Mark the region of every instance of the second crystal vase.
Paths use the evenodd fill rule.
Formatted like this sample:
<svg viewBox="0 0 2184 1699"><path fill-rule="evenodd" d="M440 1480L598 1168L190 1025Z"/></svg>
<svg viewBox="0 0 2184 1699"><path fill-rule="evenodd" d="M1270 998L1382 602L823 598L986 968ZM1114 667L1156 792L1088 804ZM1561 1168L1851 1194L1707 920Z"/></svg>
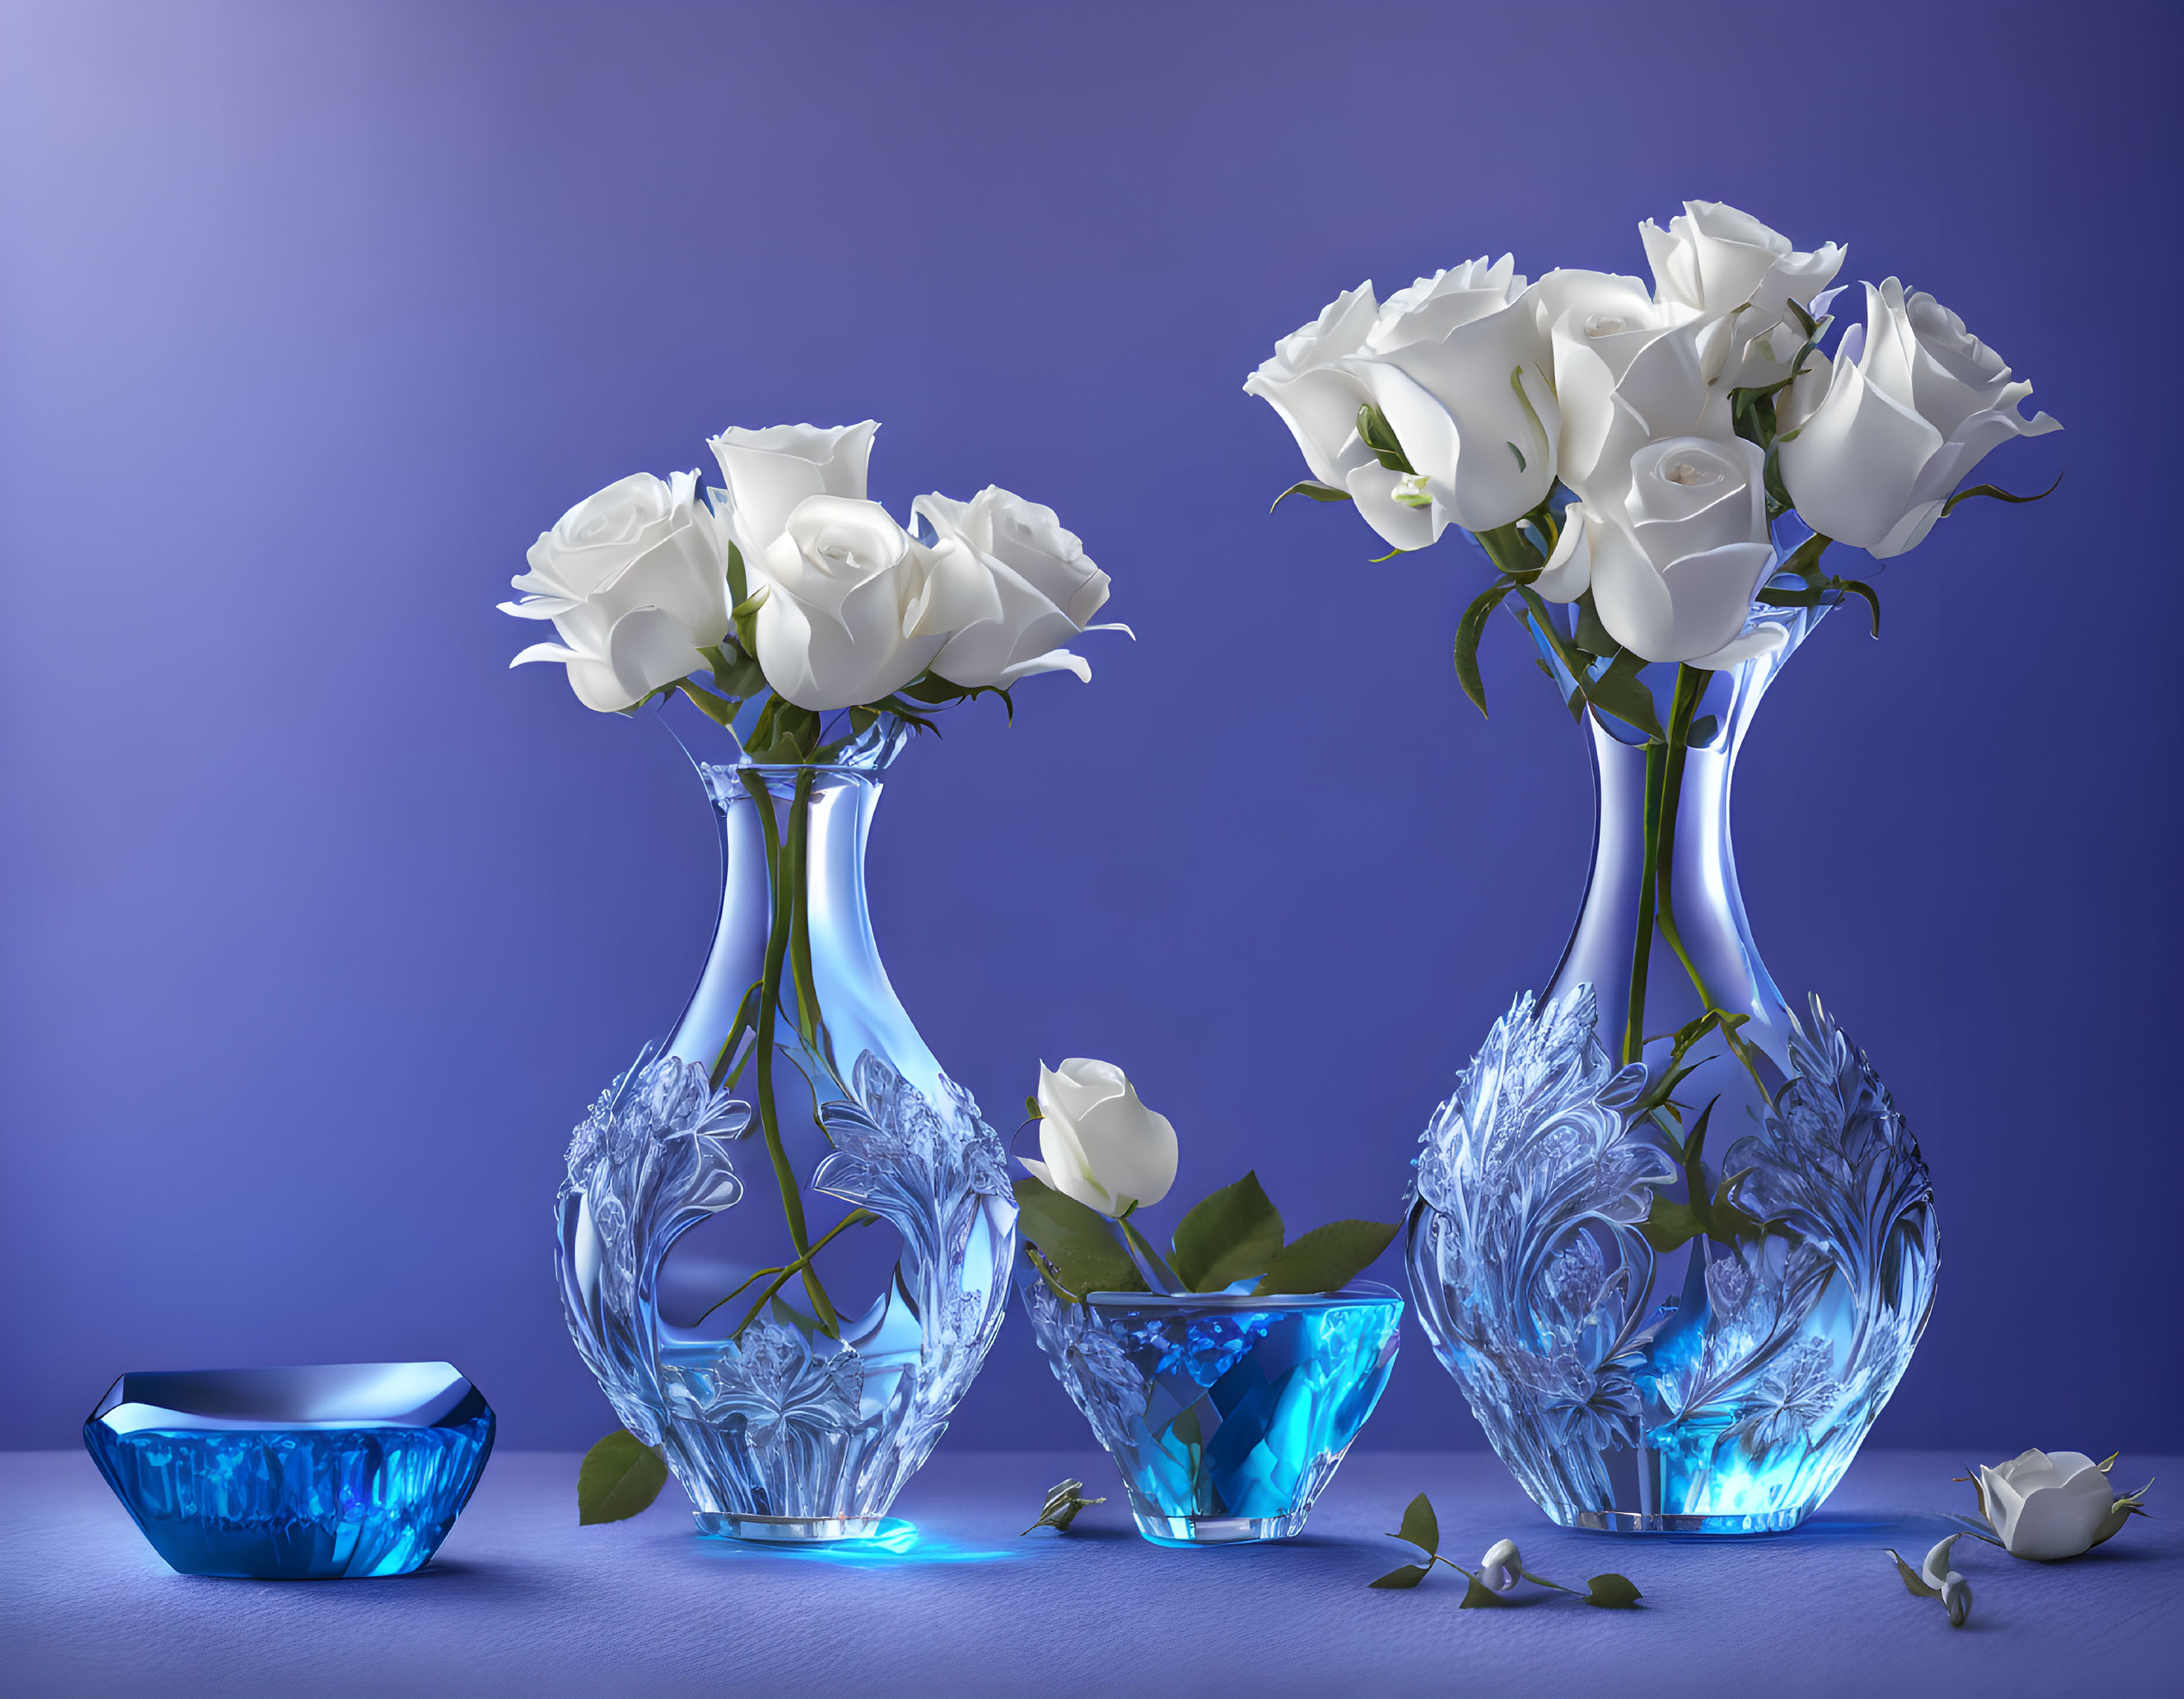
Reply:
<svg viewBox="0 0 2184 1699"><path fill-rule="evenodd" d="M704 1532L764 1541L824 1541L873 1535L903 1483L924 1462L989 1350L1004 1314L1016 1216L1002 1145L970 1096L943 1072L897 1000L877 952L867 906L863 857L882 771L901 747L905 728L884 716L826 766L760 766L693 757L714 811L724 854L724 893L708 961L679 1022L602 1095L573 1136L557 1208L557 1269L571 1335L626 1428L663 1450ZM661 1265L678 1238L731 1208L742 1282L701 1319L677 1326L662 1315ZM876 1298L852 1304L841 1283L844 1253L892 1230L899 1252Z"/></svg>
<svg viewBox="0 0 2184 1699"><path fill-rule="evenodd" d="M1794 1014L1760 961L1739 893L1728 815L1732 769L1760 698L1824 609L1759 609L1785 631L1782 647L1724 671L1647 668L1665 722L1655 738L1589 706L1582 714L1598 783L1598 824L1589 887L1564 960L1541 997L1518 997L1424 1133L1409 1220L1408 1267L1422 1322L1498 1455L1558 1523L1616 1531L1722 1534L1794 1528L1834 1487L1908 1363L1929 1313L1939 1255L1931 1188L1918 1149L1873 1068L1817 1003Z"/></svg>

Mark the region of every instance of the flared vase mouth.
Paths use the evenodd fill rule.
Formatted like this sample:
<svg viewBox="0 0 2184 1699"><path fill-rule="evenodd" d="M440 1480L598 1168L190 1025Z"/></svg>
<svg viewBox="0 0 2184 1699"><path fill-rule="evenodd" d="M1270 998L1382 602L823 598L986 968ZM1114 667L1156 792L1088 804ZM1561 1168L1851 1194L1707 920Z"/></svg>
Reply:
<svg viewBox="0 0 2184 1699"><path fill-rule="evenodd" d="M700 772L754 769L764 775L770 784L807 770L826 775L877 777L892 763L914 733L910 722L892 713L878 713L861 727L852 724L850 709L820 715L821 730L811 753L826 758L775 762L753 757L752 746L778 751L768 725L770 705L739 704L732 726L724 726L701 714L678 695L661 700L651 711Z"/></svg>
<svg viewBox="0 0 2184 1699"><path fill-rule="evenodd" d="M1307 1312L1393 1305L1400 1309L1404 1301L1391 1287L1375 1282L1356 1280L1330 1293L1262 1295L1223 1292L1170 1294L1136 1291L1094 1291L1084 1295L1085 1305L1102 1310L1131 1310L1173 1313L1200 1312L1250 1313L1278 1310Z"/></svg>

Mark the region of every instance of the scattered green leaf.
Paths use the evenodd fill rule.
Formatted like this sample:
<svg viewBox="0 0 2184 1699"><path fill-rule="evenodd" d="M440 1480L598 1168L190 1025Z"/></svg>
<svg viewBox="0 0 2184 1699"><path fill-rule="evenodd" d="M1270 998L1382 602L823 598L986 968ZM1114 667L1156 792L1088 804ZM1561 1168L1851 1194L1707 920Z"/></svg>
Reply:
<svg viewBox="0 0 2184 1699"><path fill-rule="evenodd" d="M1370 1589L1415 1589L1430 1572L1431 1564L1424 1565L1404 1565L1367 1584Z"/></svg>
<svg viewBox="0 0 2184 1699"><path fill-rule="evenodd" d="M1313 1230L1283 1248L1273 1257L1265 1276L1254 1289L1256 1295L1317 1294L1337 1290L1377 1259L1392 1240L1399 1228L1392 1224L1352 1220L1333 1222Z"/></svg>
<svg viewBox="0 0 2184 1699"><path fill-rule="evenodd" d="M1088 1498L1083 1496L1084 1482L1070 1478L1058 1484L1049 1491L1043 1503L1040 1517L1023 1534L1027 1535L1043 1526L1049 1526L1065 1535L1078 1513L1089 1506L1107 1502L1104 1497Z"/></svg>
<svg viewBox="0 0 2184 1699"><path fill-rule="evenodd" d="M639 1514L655 1502L669 1475L662 1452L620 1428L600 1440L587 1453L579 1469L577 1492L580 1526L625 1520Z"/></svg>
<svg viewBox="0 0 2184 1699"><path fill-rule="evenodd" d="M1265 1274L1284 1244L1283 1220L1253 1172L1201 1200L1183 1218L1174 1232L1171 1267L1186 1288L1194 1292L1217 1292L1236 1281Z"/></svg>
<svg viewBox="0 0 2184 1699"><path fill-rule="evenodd" d="M1637 1609L1642 1596L1638 1589L1626 1578L1618 1573L1609 1572L1590 1578L1588 1584L1589 1591L1584 1603L1603 1609Z"/></svg>
<svg viewBox="0 0 2184 1699"><path fill-rule="evenodd" d="M1437 1517L1427 1494L1421 1492L1406 1506L1399 1529L1391 1536L1403 1540L1423 1550L1431 1558L1438 1554L1439 1533Z"/></svg>
<svg viewBox="0 0 2184 1699"><path fill-rule="evenodd" d="M1467 1588L1459 1609L1498 1608L1506 1606L1511 1602L1494 1591L1476 1574L1462 1569L1460 1566L1451 1565L1466 1576Z"/></svg>

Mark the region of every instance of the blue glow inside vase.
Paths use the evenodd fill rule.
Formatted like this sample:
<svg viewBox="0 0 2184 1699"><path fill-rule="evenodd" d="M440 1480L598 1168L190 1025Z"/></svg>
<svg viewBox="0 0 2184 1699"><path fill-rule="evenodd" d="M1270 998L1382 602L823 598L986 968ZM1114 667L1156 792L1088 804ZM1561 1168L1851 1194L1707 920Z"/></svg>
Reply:
<svg viewBox="0 0 2184 1699"><path fill-rule="evenodd" d="M470 1497L491 1450L497 1417L478 1390L447 1362L400 1362L126 1375L117 1380L84 1425L85 1443L102 1474L157 1554L179 1573L290 1580L398 1575L421 1568L437 1549Z"/></svg>
<svg viewBox="0 0 2184 1699"><path fill-rule="evenodd" d="M1255 1297L1244 1294L1093 1293L1081 1304L1063 1300L1026 1261L1017 1284L1049 1364L1117 1465L1139 1531L1152 1542L1173 1546L1247 1543L1294 1535L1385 1390L1398 1345L1403 1301L1390 1288L1363 1281L1322 1295Z"/></svg>

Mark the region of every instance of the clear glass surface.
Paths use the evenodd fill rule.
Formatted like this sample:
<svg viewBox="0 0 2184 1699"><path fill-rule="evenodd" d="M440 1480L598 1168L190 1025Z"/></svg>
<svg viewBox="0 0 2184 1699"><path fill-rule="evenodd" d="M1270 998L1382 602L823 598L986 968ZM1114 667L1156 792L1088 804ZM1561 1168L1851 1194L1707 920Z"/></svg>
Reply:
<svg viewBox="0 0 2184 1699"><path fill-rule="evenodd" d="M1402 1300L1387 1287L1357 1282L1337 1294L1308 1297L1253 1297L1244 1294L1093 1293L1079 1304L1060 1298L1026 1258L1016 1274L1022 1302L1052 1370L1117 1465L1137 1525L1146 1539L1166 1545L1233 1545L1295 1535L1384 1391L1398 1345Z"/></svg>
<svg viewBox="0 0 2184 1699"><path fill-rule="evenodd" d="M385 1363L128 1375L117 1381L84 1425L85 1443L99 1469L161 1558L182 1574L293 1579L399 1575L420 1568L440 1546L471 1495L491 1449L497 1418L480 1393L447 1363Z"/></svg>
<svg viewBox="0 0 2184 1699"><path fill-rule="evenodd" d="M1757 609L1788 637L1780 651L1710 676L1676 797L1669 901L1685 961L1663 935L1641 958L1650 752L1638 734L1588 709L1582 720L1597 782L1597 830L1589 886L1566 953L1542 996L1519 996L1428 1126L1410 1201L1406 1263L1422 1325L1501 1457L1543 1509L1562 1525L1630 1532L1732 1534L1794 1528L1833 1488L1902 1375L1929 1314L1940 1254L1931 1188L1919 1150L1873 1067L1815 999L1793 1014L1758 956L1738 888L1729 811L1734 766L1765 690L1824 610ZM1749 1220L1658 1251L1646 1233L1692 1199L1687 1174L1641 1098L1671 1070L1673 1034L1712 1008L1744 1016L1742 1058L1714 1032L1682 1057L1681 1138L1708 1104L1701 1204L1736 1203ZM1675 668L1646 668L1657 701L1671 701Z"/></svg>
<svg viewBox="0 0 2184 1699"><path fill-rule="evenodd" d="M676 1027L602 1095L572 1138L558 1209L557 1269L571 1333L626 1428L663 1450L703 1532L749 1539L813 1542L867 1537L935 1445L989 1350L1004 1314L1016 1214L1000 1140L924 1045L889 985L867 910L864 855L883 769L902 745L902 727L884 719L834 767L737 767L711 761L694 734L686 742L714 813L723 851L724 889L710 949L694 991ZM670 1319L662 1271L678 1239L698 1235L726 1257L713 1295L757 1271L793 1263L776 1177L751 1103L758 1041L744 1018L781 906L752 781L764 786L779 829L809 772L806 927L812 1019L801 1026L792 1006L776 1020L770 1049L784 1160L796 1175L813 1241L861 1209L885 1226L849 1225L813 1260L842 1315L837 1338L811 1325L811 1313L742 1296L704 1315ZM842 1282L862 1273L879 1289L853 1304ZM891 1263L873 1248L889 1228L896 1245ZM804 1301L805 1288L792 1281L780 1296Z"/></svg>

